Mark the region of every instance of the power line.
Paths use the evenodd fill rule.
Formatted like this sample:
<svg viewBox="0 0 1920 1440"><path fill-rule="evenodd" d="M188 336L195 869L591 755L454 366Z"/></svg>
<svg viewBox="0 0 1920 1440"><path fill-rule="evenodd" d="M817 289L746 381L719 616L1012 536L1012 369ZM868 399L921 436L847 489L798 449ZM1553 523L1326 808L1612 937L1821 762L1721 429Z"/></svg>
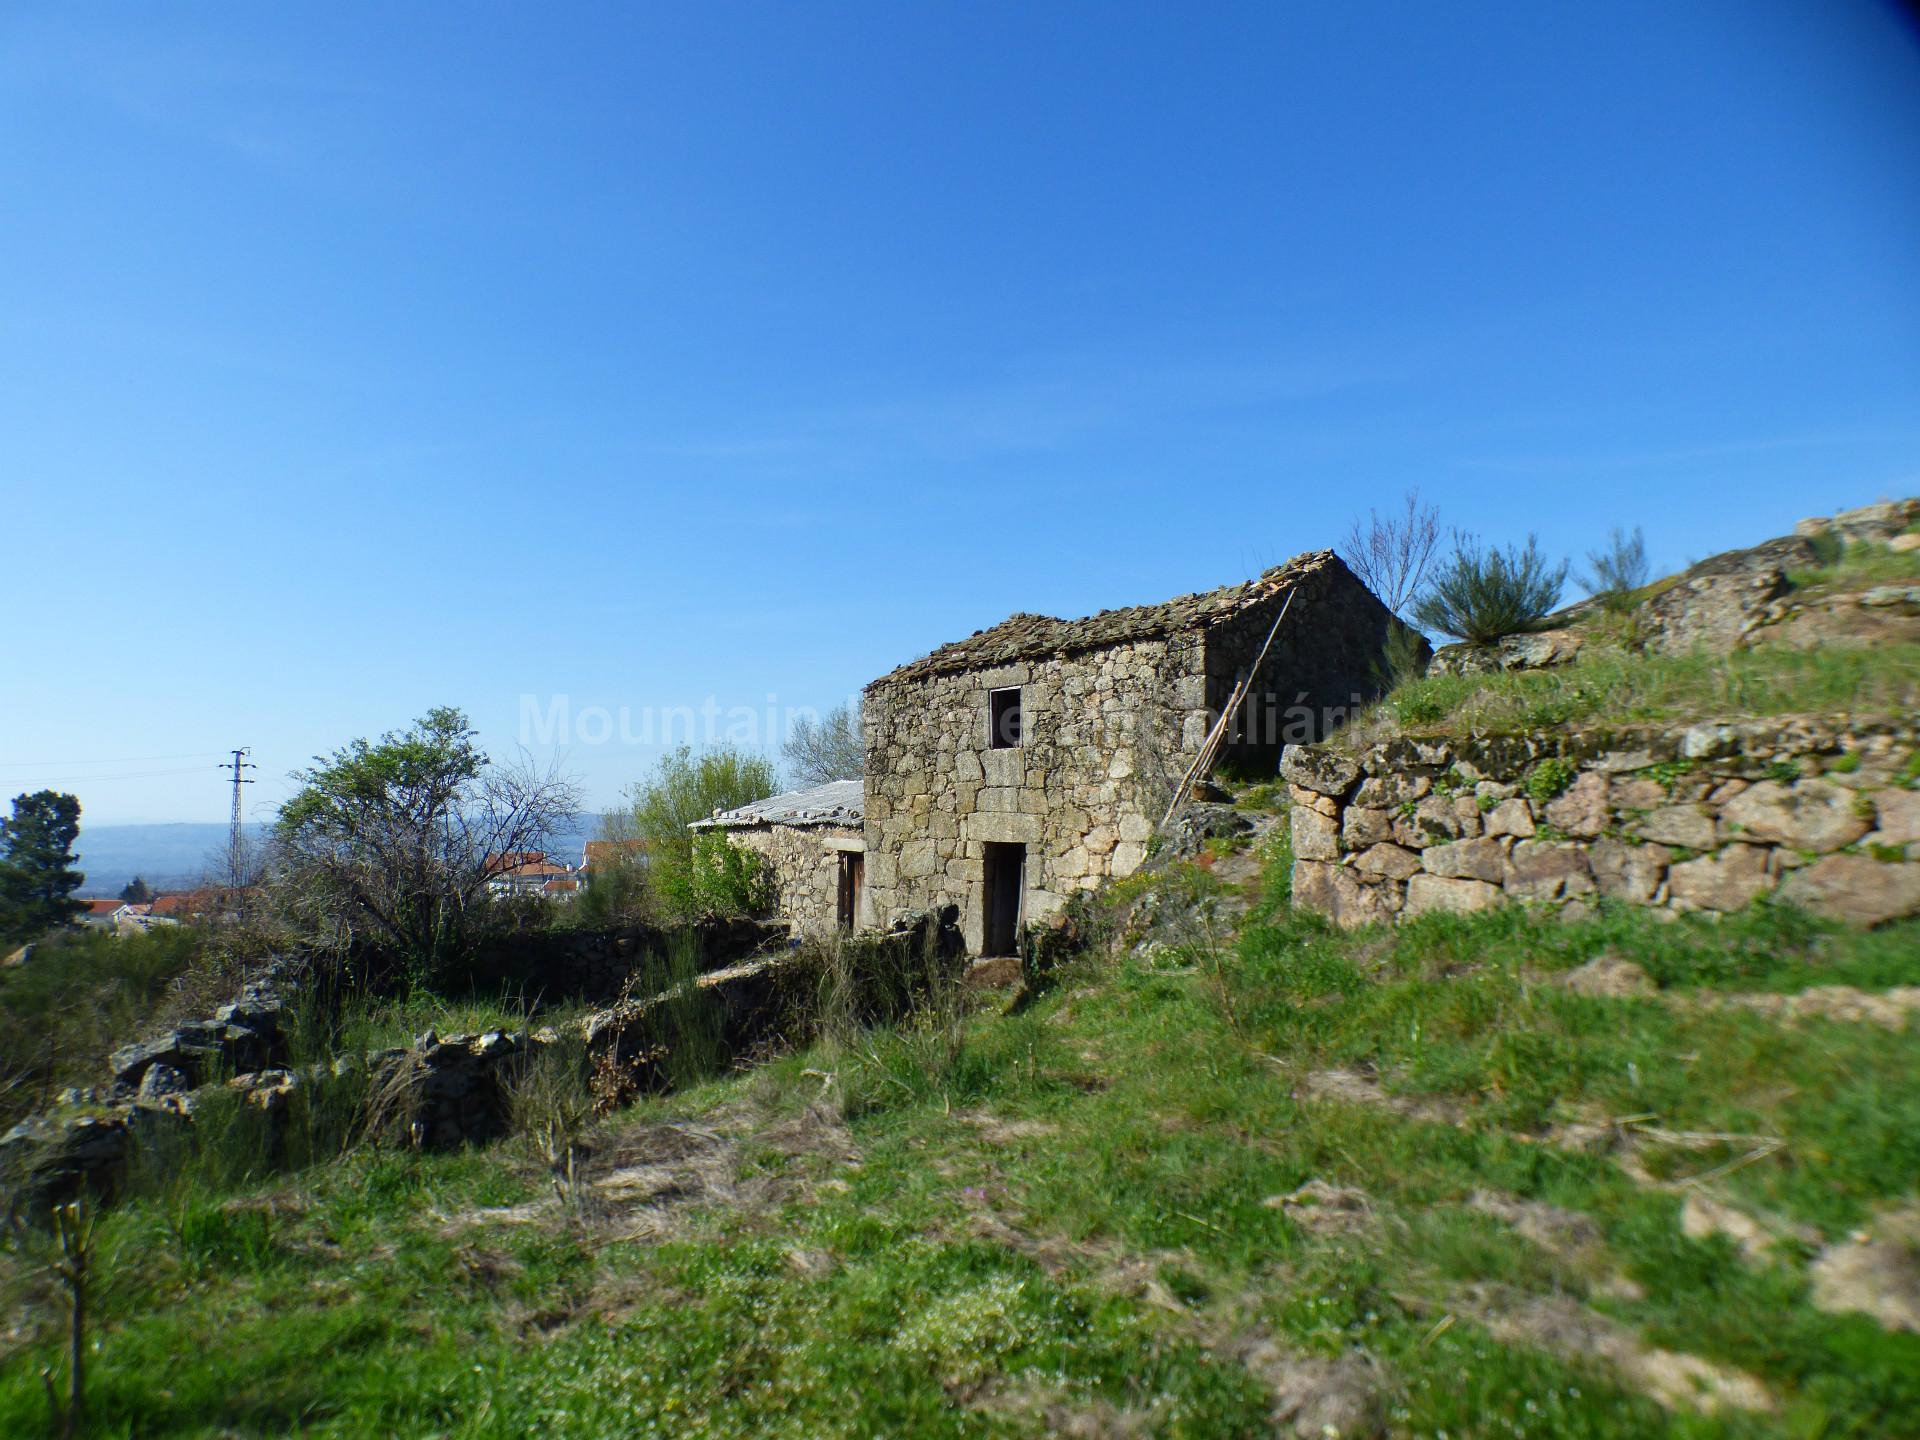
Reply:
<svg viewBox="0 0 1920 1440"><path fill-rule="evenodd" d="M105 781L132 780L191 774L204 775L204 766L192 766L139 772L74 774L57 776L34 776L30 781L17 781L13 783L39 783L47 786L66 784L88 784Z"/></svg>
<svg viewBox="0 0 1920 1440"><path fill-rule="evenodd" d="M92 759L72 759L30 762L0 762L0 769L44 769L60 766L83 765L102 765L136 763L151 763L160 761L182 759L203 759L206 754L219 753L198 751L164 755Z"/></svg>

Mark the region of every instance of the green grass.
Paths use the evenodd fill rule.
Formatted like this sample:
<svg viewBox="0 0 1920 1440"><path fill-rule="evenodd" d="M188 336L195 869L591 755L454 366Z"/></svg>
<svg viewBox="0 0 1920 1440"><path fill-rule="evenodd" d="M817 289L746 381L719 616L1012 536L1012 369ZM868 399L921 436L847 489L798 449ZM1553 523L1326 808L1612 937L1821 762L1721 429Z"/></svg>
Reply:
<svg viewBox="0 0 1920 1440"><path fill-rule="evenodd" d="M1551 670L1480 675L1434 675L1404 684L1352 728L1353 735L1369 735L1381 729L1421 732L1503 732L1577 724L1602 726L1840 711L1863 714L1907 712L1920 705L1920 645L1904 644L1854 648L1835 646L1809 651L1763 649L1716 656L1655 657L1603 651Z"/></svg>
<svg viewBox="0 0 1920 1440"><path fill-rule="evenodd" d="M101 1078L109 1051L127 1040L158 1008L173 984L202 957L202 934L188 927L164 927L123 938L92 930L70 932L41 942L27 963L0 971L0 1131L24 1115L45 1107L58 1087L94 1084Z"/></svg>
<svg viewBox="0 0 1920 1440"><path fill-rule="evenodd" d="M1885 584L1912 584L1920 581L1920 552L1897 553L1882 545L1858 543L1848 547L1844 553L1830 563L1787 574L1788 583L1797 591L1831 593L1857 590Z"/></svg>
<svg viewBox="0 0 1920 1440"><path fill-rule="evenodd" d="M532 1025L563 1024L583 1008L572 1005L542 1007L536 1011L507 990L496 998L465 997L449 999L421 989L402 1001L351 1004L337 1021L338 1033L334 1048L347 1053L411 1045L418 1036L430 1030L441 1036L482 1034L491 1031L520 1031Z"/></svg>
<svg viewBox="0 0 1920 1440"><path fill-rule="evenodd" d="M459 1223L475 1209L540 1202L550 1187L516 1143L437 1157L367 1147L297 1174L226 1186L189 1179L106 1215L92 1394L103 1435L1036 1435L1071 1424L1188 1436L1272 1435L1271 1395L1240 1357L1265 1338L1304 1356L1366 1351L1388 1377L1382 1413L1392 1436L1874 1436L1913 1433L1920 1410L1920 1338L1811 1308L1802 1254L1769 1268L1680 1233L1678 1195L1635 1184L1608 1159L1542 1143L1550 1125L1571 1115L1657 1115L1667 1129L1779 1135L1785 1147L1717 1182L1717 1195L1839 1235L1920 1188L1920 1050L1908 1035L1828 1022L1786 1027L1749 1012L1673 1004L1675 994L1920 982L1920 925L1861 936L1766 906L1717 925L1607 909L1578 924L1520 910L1422 921L1391 933L1336 934L1286 909L1283 850L1273 850L1256 916L1232 947L1170 974L1115 954L1076 961L1036 1003L867 1031L633 1107L589 1136L607 1164L666 1123L737 1144L734 1204L676 1200L661 1233L638 1236L619 1214L545 1212L528 1224ZM1577 1297L1661 1344L1758 1376L1778 1400L1769 1415L1667 1413L1594 1359L1495 1341L1460 1301L1472 1286ZM1490 1189L1588 1214L1602 1235L1601 1268L1538 1248L1467 1202ZM1379 1222L1357 1235L1316 1234L1267 1201L1315 1177L1367 1191ZM1456 1106L1458 1125L1306 1096L1307 1076L1332 1066L1375 1067L1386 1091ZM46 1338L0 1360L0 1434L43 1434ZM1663 989L1660 998L1589 1000L1554 979L1602 952L1637 961ZM1649 1154L1663 1173L1690 1174L1722 1156ZM1602 1288L1609 1269L1633 1281L1638 1299Z"/></svg>

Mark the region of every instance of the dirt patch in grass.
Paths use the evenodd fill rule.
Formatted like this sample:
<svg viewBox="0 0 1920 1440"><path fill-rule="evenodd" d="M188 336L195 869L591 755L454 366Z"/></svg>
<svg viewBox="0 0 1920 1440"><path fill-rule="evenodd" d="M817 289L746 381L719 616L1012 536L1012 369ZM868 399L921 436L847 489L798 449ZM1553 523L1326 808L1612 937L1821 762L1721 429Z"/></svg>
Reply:
<svg viewBox="0 0 1920 1440"><path fill-rule="evenodd" d="M1358 1350L1336 1358L1296 1352L1270 1339L1253 1339L1238 1356L1249 1372L1269 1390L1274 1400L1272 1415L1277 1434L1316 1440L1352 1440L1380 1433L1385 1415L1388 1378L1384 1368L1370 1356Z"/></svg>
<svg viewBox="0 0 1920 1440"><path fill-rule="evenodd" d="M1368 1066L1314 1071L1307 1075L1301 1087L1307 1098L1381 1109L1417 1121L1458 1126L1465 1124L1471 1108L1459 1101L1433 1096L1406 1096L1389 1093L1382 1084L1376 1071Z"/></svg>
<svg viewBox="0 0 1920 1440"><path fill-rule="evenodd" d="M1818 1019L1848 1023L1875 1024L1893 1031L1907 1030L1915 1013L1920 1011L1920 986L1901 986L1874 993L1846 985L1814 986L1793 994L1695 992L1687 995L1668 995L1669 1001L1688 1009L1707 1010L1737 1008L1751 1011L1775 1020L1792 1023Z"/></svg>
<svg viewBox="0 0 1920 1440"><path fill-rule="evenodd" d="M1318 1236L1347 1234L1366 1228L1374 1221L1374 1206L1365 1190L1338 1186L1317 1178L1307 1182L1288 1194L1269 1197L1264 1203L1267 1207L1278 1209L1290 1220L1311 1234Z"/></svg>
<svg viewBox="0 0 1920 1440"><path fill-rule="evenodd" d="M1711 1414L1724 1410L1770 1411L1775 1401L1765 1386L1753 1376L1687 1353L1651 1346L1633 1330L1565 1296L1523 1297L1496 1286L1478 1286L1456 1297L1453 1309L1476 1320L1501 1342L1540 1349L1576 1363L1598 1361L1612 1368L1623 1381L1669 1410L1691 1409Z"/></svg>
<svg viewBox="0 0 1920 1440"><path fill-rule="evenodd" d="M1030 1119L1011 1119L980 1110L955 1112L955 1119L973 1128L983 1140L990 1144L1002 1144L1013 1141L1047 1137L1059 1134L1059 1127L1049 1122Z"/></svg>
<svg viewBox="0 0 1920 1440"><path fill-rule="evenodd" d="M746 1151L769 1151L787 1160L819 1158L858 1164L859 1152L835 1107L819 1101L800 1111L761 1125L737 1114L710 1128L686 1123L638 1123L615 1130L587 1168L586 1185L594 1224L612 1228L622 1240L658 1241L683 1233L702 1215L723 1208L731 1217L765 1214L803 1197L812 1185L803 1166L785 1166L776 1171L746 1165Z"/></svg>
<svg viewBox="0 0 1920 1440"><path fill-rule="evenodd" d="M1832 1313L1864 1312L1886 1329L1920 1333L1920 1205L1883 1215L1869 1228L1823 1251L1811 1267L1812 1301L1816 1308Z"/></svg>
<svg viewBox="0 0 1920 1440"><path fill-rule="evenodd" d="M717 1116L715 1125L635 1120L599 1131L570 1191L557 1183L553 1195L515 1205L474 1208L438 1218L442 1235L455 1236L473 1227L571 1223L604 1240L657 1243L688 1233L702 1217L721 1209L731 1216L763 1215L833 1184L813 1181L803 1165L773 1169L748 1164L751 1153L768 1151L787 1159L823 1158L857 1164L859 1153L835 1108L817 1102L796 1113L758 1122L744 1109Z"/></svg>
<svg viewBox="0 0 1920 1440"><path fill-rule="evenodd" d="M966 1399L970 1408L1030 1426L1038 1425L1045 1434L1082 1440L1129 1440L1162 1432L1165 1418L1154 1408L1121 1407L1095 1397L1074 1396L1062 1387L1025 1378L1012 1382L992 1378Z"/></svg>
<svg viewBox="0 0 1920 1440"><path fill-rule="evenodd" d="M1644 1298L1642 1288L1617 1269L1598 1224L1588 1215L1561 1207L1482 1189L1469 1197L1468 1208L1496 1219L1591 1282L1595 1293L1628 1301Z"/></svg>
<svg viewBox="0 0 1920 1440"><path fill-rule="evenodd" d="M1819 1244L1819 1231L1773 1217L1756 1215L1722 1200L1699 1187L1689 1187L1683 1204L1680 1223L1683 1235L1698 1242L1719 1237L1732 1241L1750 1263L1772 1261L1794 1245L1811 1246Z"/></svg>

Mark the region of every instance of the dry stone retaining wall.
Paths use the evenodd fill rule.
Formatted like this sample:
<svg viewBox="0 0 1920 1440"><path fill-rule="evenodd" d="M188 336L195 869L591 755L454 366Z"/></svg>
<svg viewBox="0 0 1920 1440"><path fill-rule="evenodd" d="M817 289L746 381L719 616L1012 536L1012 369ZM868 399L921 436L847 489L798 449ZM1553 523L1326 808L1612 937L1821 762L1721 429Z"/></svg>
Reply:
<svg viewBox="0 0 1920 1440"><path fill-rule="evenodd" d="M1916 730L1911 724L1796 719L1695 725L1682 731L1543 732L1469 739L1401 737L1353 753L1334 745L1289 747L1281 767L1291 793L1295 903L1348 927L1422 913L1478 911L1513 901L1576 905L1600 897L1676 911L1729 912L1769 895L1838 918L1869 925L1920 912L1920 790L1916 790Z"/></svg>

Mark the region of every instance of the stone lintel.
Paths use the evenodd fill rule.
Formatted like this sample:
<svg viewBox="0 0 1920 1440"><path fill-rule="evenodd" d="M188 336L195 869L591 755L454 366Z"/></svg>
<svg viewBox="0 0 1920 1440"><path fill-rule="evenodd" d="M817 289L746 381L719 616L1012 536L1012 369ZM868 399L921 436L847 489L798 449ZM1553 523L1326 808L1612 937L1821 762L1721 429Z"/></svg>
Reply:
<svg viewBox="0 0 1920 1440"><path fill-rule="evenodd" d="M962 818L962 829L965 840L973 841L1038 845L1043 837L1043 819L1040 815L1009 812L975 812Z"/></svg>

